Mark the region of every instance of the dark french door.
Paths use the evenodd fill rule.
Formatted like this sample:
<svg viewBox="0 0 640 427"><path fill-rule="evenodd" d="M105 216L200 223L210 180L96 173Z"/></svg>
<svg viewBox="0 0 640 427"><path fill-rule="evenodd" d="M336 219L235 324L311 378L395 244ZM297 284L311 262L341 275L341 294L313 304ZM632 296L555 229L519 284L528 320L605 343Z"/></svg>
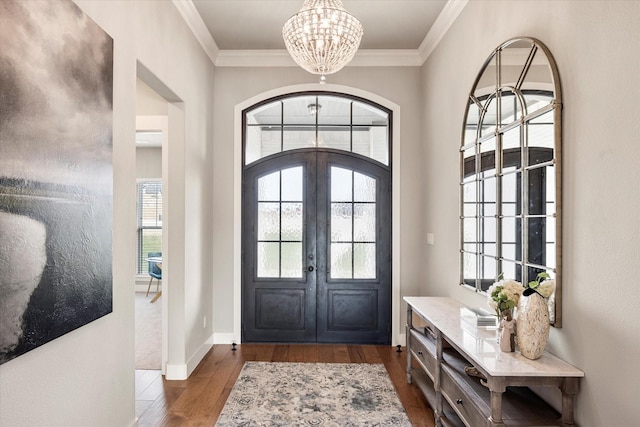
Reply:
<svg viewBox="0 0 640 427"><path fill-rule="evenodd" d="M391 317L391 182L389 169L376 162L359 155L337 150L312 148L280 153L255 162L243 171L242 270L242 337L244 342L316 342L390 344Z"/></svg>

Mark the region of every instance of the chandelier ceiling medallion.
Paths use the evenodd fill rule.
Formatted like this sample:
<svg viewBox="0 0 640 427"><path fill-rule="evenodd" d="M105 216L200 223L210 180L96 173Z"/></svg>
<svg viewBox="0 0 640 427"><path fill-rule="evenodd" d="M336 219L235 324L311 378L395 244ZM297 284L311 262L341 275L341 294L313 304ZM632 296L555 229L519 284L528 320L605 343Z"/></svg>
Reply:
<svg viewBox="0 0 640 427"><path fill-rule="evenodd" d="M356 53L360 44L363 32L363 28L359 20L345 10L341 0L305 0L302 8L285 23L282 31L285 44L288 51L296 63L310 73L320 75L320 82L325 83L327 74L333 74L341 69L352 60Z"/></svg>

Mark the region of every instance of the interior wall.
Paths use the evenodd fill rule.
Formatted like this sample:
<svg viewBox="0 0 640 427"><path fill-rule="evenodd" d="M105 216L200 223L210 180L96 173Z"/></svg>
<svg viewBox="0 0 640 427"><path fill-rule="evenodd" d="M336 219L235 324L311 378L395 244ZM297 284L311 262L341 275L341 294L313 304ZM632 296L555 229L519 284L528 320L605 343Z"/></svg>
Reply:
<svg viewBox="0 0 640 427"><path fill-rule="evenodd" d="M638 216L640 209L640 157L638 96L640 92L640 60L637 54L640 50L640 3L629 1L610 2L540 1L470 1L424 66L422 73L424 168L423 184L426 198L422 208L427 230L435 233L435 246L423 246L424 285L420 290L422 295L450 296L471 305L486 307L486 297L459 286L459 237L458 223L459 201L459 149L466 98L486 57L502 42L517 36L533 36L548 46L557 63L563 90L563 182L564 204L563 229L563 328L551 330L548 350L586 372L577 400L576 420L582 426L637 425L638 411L631 396L637 396L640 373L637 365L640 343L638 332L640 291L637 282L637 269L640 264L640 234Z"/></svg>
<svg viewBox="0 0 640 427"><path fill-rule="evenodd" d="M143 121L160 120L160 117L167 118L168 114L168 102L152 89L142 80L139 77L136 81L136 114L138 121ZM162 178L162 149L159 147L136 147L136 178ZM154 129L140 128L140 122L137 126L139 131L152 130L160 130ZM165 134L162 138L166 138Z"/></svg>
<svg viewBox="0 0 640 427"><path fill-rule="evenodd" d="M297 67L224 68L216 68L215 82L214 135L214 210L214 287L215 297L213 313L216 333L229 334L234 332L233 246L234 242L234 199L232 178L234 169L234 133L241 130L234 128L234 107L242 102L265 92L287 86L318 82L318 76L312 75ZM394 121L394 126L400 126L400 139L392 142L401 146L400 159L393 159L393 168L399 168L401 181L400 200L401 231L400 278L401 294L406 295L417 293L420 286L421 271L419 260L421 256L418 250L420 240L423 236L422 215L419 209L423 196L418 177L421 169L420 124L420 69L416 67L399 67L377 68L347 67L328 78L329 83L368 91L399 105L401 109L401 122ZM400 311L404 316L404 308Z"/></svg>
<svg viewBox="0 0 640 427"><path fill-rule="evenodd" d="M187 250L182 258L187 272L181 279L183 292L181 318L176 320L186 338L175 363L187 363L212 333L211 324L203 329L201 316L211 312L211 211L213 206L210 189L201 183L211 182L211 162L213 67L172 2L76 0L77 5L114 38L114 98L113 137L114 199L113 212L113 312L108 315L0 366L0 426L86 426L131 426L135 424L134 361L134 293L136 217L135 196L136 168L135 160L136 84L136 60L142 62L183 101L185 120L183 146L174 148L184 153L190 170L182 172L184 184L179 190L185 200L183 217L172 219L184 224ZM197 323L191 316L200 318Z"/></svg>
<svg viewBox="0 0 640 427"><path fill-rule="evenodd" d="M149 179L162 178L162 152L161 148L136 148L136 178L140 179L145 178Z"/></svg>

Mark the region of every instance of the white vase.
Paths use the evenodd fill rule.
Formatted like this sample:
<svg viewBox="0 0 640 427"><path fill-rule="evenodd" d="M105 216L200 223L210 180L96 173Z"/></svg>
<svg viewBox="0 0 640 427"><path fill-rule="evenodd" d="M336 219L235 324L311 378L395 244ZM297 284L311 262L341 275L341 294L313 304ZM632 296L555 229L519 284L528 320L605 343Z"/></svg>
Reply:
<svg viewBox="0 0 640 427"><path fill-rule="evenodd" d="M549 313L546 299L536 292L530 294L526 291L518 300L518 314L516 332L516 338L517 344L522 355L530 359L537 359L541 357L547 343L550 328Z"/></svg>

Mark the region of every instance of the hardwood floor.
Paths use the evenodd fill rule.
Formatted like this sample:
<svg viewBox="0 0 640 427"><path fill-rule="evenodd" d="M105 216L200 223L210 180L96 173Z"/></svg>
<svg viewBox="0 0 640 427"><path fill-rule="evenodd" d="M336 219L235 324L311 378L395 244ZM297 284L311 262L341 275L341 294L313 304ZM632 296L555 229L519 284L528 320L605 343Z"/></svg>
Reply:
<svg viewBox="0 0 640 427"><path fill-rule="evenodd" d="M398 353L395 347L387 346L280 344L243 344L237 346L237 351L232 351L230 345L215 345L188 379L181 381L165 381L158 371L136 371L136 409L139 427L158 427L163 426L178 427L213 426L219 416L245 361L352 363L384 363L394 386L409 418L414 426L427 427L434 427L434 418L432 410L419 390L406 382L406 363L407 355L405 349Z"/></svg>

